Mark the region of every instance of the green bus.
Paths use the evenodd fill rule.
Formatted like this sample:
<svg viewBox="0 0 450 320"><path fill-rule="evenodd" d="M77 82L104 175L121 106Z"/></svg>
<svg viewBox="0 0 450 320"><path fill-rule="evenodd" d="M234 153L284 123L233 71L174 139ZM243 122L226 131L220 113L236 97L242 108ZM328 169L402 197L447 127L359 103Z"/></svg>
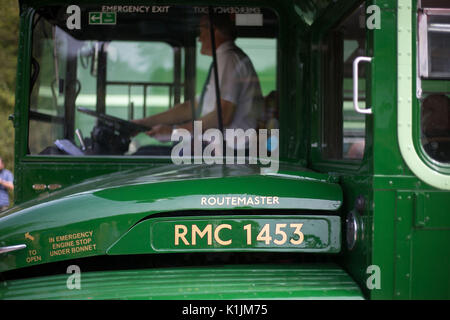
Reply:
<svg viewBox="0 0 450 320"><path fill-rule="evenodd" d="M0 213L0 299L443 299L450 299L450 4L445 0L232 0L214 1L20 0L20 31L15 111L9 118L15 129L15 176L14 207ZM223 143L229 132L244 132L241 148ZM154 134L163 128L171 134L168 140ZM224 85L233 82L233 91Z"/></svg>

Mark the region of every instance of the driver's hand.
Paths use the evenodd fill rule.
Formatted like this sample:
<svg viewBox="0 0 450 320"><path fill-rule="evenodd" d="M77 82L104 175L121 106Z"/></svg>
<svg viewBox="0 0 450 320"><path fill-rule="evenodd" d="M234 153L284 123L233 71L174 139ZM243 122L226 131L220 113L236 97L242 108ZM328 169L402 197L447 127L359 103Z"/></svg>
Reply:
<svg viewBox="0 0 450 320"><path fill-rule="evenodd" d="M130 121L139 125L145 124L140 120L142 119L133 119L135 120L130 120ZM129 134L133 137L140 133L140 131L134 131L136 132L132 132Z"/></svg>
<svg viewBox="0 0 450 320"><path fill-rule="evenodd" d="M173 129L172 126L166 125L157 125L153 127L152 126L152 130L146 132L146 134L157 139L158 141L162 142L166 142L171 141L171 137Z"/></svg>

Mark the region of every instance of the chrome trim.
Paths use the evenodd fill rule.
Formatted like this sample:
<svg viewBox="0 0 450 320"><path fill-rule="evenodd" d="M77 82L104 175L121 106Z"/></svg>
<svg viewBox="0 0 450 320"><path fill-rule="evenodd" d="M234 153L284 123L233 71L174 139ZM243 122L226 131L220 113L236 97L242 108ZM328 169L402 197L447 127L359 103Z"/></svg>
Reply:
<svg viewBox="0 0 450 320"><path fill-rule="evenodd" d="M10 246L0 247L0 254L7 253L7 252L11 252L19 250L24 249L27 247L26 244L21 244L17 245L14 245Z"/></svg>
<svg viewBox="0 0 450 320"><path fill-rule="evenodd" d="M360 109L358 103L359 99L358 94L359 96L358 87L358 80L359 78L358 73L359 75L358 69L359 63L362 61L367 62L371 62L373 58L369 57L360 56L355 59L353 63L353 102L354 108L358 113L365 114L372 114L372 110L370 107L365 109Z"/></svg>
<svg viewBox="0 0 450 320"><path fill-rule="evenodd" d="M346 218L346 236L347 248L350 252L353 250L358 240L358 235L360 231L359 226L355 212L351 211L352 212L349 212Z"/></svg>
<svg viewBox="0 0 450 320"><path fill-rule="evenodd" d="M450 16L450 9L446 8L424 8L423 10L424 14L429 15Z"/></svg>
<svg viewBox="0 0 450 320"><path fill-rule="evenodd" d="M427 78L429 77L429 73L428 50L428 33L427 29L428 23L428 18L426 14L420 14L419 12L418 19L418 27L417 36L418 48L417 46L419 67L418 73L420 77Z"/></svg>
<svg viewBox="0 0 450 320"><path fill-rule="evenodd" d="M75 133L78 139L81 146L81 150L84 151L86 150L86 148L84 140L83 135L80 129L77 128L75 131Z"/></svg>

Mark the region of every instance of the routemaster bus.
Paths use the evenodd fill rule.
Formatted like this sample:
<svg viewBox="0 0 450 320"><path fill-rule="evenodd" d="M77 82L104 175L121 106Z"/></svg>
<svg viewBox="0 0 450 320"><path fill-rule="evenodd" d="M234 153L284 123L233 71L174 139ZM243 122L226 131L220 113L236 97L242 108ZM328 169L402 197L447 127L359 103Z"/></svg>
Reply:
<svg viewBox="0 0 450 320"><path fill-rule="evenodd" d="M15 127L15 177L14 206L0 214L0 299L450 299L450 3L446 0L238 0L208 1L72 0L20 0L20 30L15 109L8 124Z"/></svg>

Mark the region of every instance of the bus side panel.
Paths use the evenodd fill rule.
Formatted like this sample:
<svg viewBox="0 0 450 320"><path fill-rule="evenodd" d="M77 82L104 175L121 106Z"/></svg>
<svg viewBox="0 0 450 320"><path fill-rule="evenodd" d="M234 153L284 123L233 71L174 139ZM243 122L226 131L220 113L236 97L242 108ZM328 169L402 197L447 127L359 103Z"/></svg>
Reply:
<svg viewBox="0 0 450 320"><path fill-rule="evenodd" d="M411 272L412 281L411 286L411 299L450 299L450 196L449 192L416 192L414 199L414 227L412 233L412 249Z"/></svg>
<svg viewBox="0 0 450 320"><path fill-rule="evenodd" d="M448 192L435 192L403 191L397 193L396 245L395 262L396 273L395 286L395 298L404 299L450 299L450 294L449 290L450 278L450 233L450 197Z"/></svg>
<svg viewBox="0 0 450 320"><path fill-rule="evenodd" d="M410 172L401 155L398 147L397 124L397 59L396 48L397 44L396 29L397 31L396 1L384 1L378 5L381 7L381 28L370 30L369 35L373 34L373 54L368 54L374 57L372 63L372 70L371 91L372 105L374 114L373 119L374 123L373 136L373 158L374 173L377 175L408 175Z"/></svg>
<svg viewBox="0 0 450 320"><path fill-rule="evenodd" d="M348 219L348 213L353 212L358 218L358 223L357 240L353 248L349 249L346 238L343 236L343 249L342 264L346 270L358 284L366 297L370 294L366 283L368 275L366 273L367 267L371 264L369 255L368 254L371 250L372 228L371 229L372 222L373 212L371 204L372 202L371 195L372 197L371 181L369 177L361 175L344 175L340 177L340 183L343 189L344 198L342 210L343 212L342 222ZM364 199L363 209L356 209L357 198ZM343 235L346 234L348 227L344 225Z"/></svg>
<svg viewBox="0 0 450 320"><path fill-rule="evenodd" d="M396 198L396 194L395 190L385 190L375 189L373 197L373 215L372 256L371 265L379 267L380 275L380 287L374 287L370 292L371 299L392 299L394 290L394 260L395 248L394 237L396 217L395 212ZM371 275L367 273L367 278ZM367 224L368 229L371 225Z"/></svg>

